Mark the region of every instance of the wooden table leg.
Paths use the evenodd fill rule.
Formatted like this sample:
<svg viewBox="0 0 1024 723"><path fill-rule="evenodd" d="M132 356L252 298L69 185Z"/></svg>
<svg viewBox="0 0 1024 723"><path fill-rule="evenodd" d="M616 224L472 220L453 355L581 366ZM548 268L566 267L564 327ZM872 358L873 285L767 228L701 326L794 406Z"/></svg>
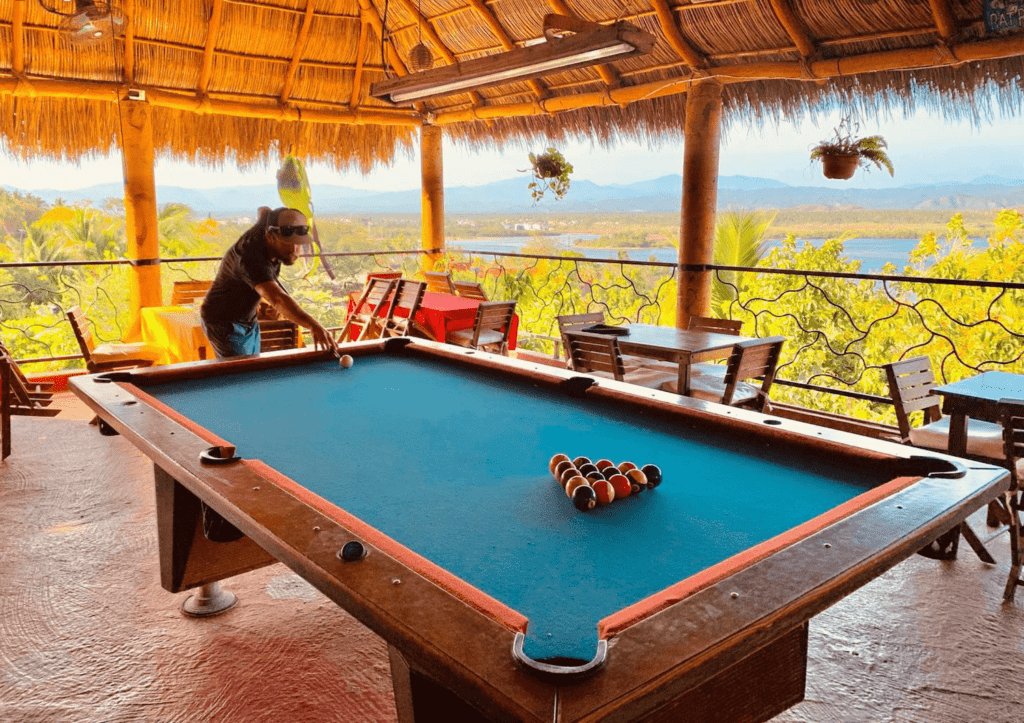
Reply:
<svg viewBox="0 0 1024 723"><path fill-rule="evenodd" d="M691 356L687 351L679 354L678 362L679 366L677 384L678 394L685 396L690 396L690 376Z"/></svg>
<svg viewBox="0 0 1024 723"><path fill-rule="evenodd" d="M962 535L983 562L991 564L996 564L995 560L987 550L981 540L966 521L961 524L960 530Z"/></svg>
<svg viewBox="0 0 1024 723"><path fill-rule="evenodd" d="M965 414L961 413L952 413L950 417L948 449L949 453L953 455L962 457L966 455L967 441L967 418Z"/></svg>

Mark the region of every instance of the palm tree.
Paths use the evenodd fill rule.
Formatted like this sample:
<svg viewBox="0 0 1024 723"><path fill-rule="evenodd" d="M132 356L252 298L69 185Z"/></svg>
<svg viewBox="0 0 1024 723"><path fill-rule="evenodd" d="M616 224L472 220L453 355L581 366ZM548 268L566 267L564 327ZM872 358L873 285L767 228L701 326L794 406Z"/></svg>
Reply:
<svg viewBox="0 0 1024 723"><path fill-rule="evenodd" d="M774 212L770 213L751 211L731 211L719 215L715 226L714 264L724 266L755 267L768 252L770 244L766 238L768 231L776 216ZM743 271L717 271L712 284L712 308L717 315L727 319L730 305L737 297L737 289L743 290Z"/></svg>

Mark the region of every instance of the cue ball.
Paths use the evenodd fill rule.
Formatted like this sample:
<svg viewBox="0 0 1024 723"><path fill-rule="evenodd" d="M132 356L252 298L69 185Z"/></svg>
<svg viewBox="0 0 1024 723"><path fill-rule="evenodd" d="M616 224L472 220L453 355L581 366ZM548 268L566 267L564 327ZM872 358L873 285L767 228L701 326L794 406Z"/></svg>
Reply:
<svg viewBox="0 0 1024 723"><path fill-rule="evenodd" d="M608 480L599 480L592 485L595 492L597 501L599 505L603 505L608 504L614 500L616 495L614 488Z"/></svg>
<svg viewBox="0 0 1024 723"><path fill-rule="evenodd" d="M631 492L631 485L630 480L624 475L618 474L613 476L608 480L615 492L615 499L621 499L629 496Z"/></svg>
<svg viewBox="0 0 1024 723"><path fill-rule="evenodd" d="M572 501L574 506L581 511L587 511L594 508L597 503L596 493L593 488L586 486L582 486L575 489L572 495Z"/></svg>
<svg viewBox="0 0 1024 723"><path fill-rule="evenodd" d="M341 367L346 368L352 367L354 362L352 357L348 354L341 356L339 362Z"/></svg>
<svg viewBox="0 0 1024 723"><path fill-rule="evenodd" d="M648 487L652 489L661 484L662 480L662 471L655 465L649 464L644 466L641 470L647 478Z"/></svg>

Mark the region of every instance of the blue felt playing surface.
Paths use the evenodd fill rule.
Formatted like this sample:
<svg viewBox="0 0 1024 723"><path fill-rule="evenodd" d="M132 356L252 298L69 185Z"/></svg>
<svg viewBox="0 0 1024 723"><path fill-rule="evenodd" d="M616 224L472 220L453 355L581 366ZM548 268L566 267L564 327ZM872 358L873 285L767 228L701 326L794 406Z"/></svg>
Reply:
<svg viewBox="0 0 1024 723"><path fill-rule="evenodd" d="M536 658L560 656L590 660L596 647L596 621L753 545L777 535L863 492L868 485L842 469L830 469L828 458L788 459L766 447L688 430L673 432L640 411L624 418L593 402L439 363L382 355L358 358L349 370L331 362L149 387L146 391L237 446L242 457L259 459L529 618L526 653ZM661 466L665 482L658 488L581 514L549 475L548 460L557 453Z"/></svg>

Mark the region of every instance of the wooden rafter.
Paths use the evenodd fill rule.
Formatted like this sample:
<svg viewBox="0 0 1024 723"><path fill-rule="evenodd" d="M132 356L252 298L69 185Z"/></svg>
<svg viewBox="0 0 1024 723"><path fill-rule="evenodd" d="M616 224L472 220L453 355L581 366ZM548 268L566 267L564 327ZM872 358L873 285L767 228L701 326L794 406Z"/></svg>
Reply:
<svg viewBox="0 0 1024 723"><path fill-rule="evenodd" d="M493 13L482 0L468 0L469 5L486 24L500 43L503 51L513 50L516 46L512 39ZM542 84L536 79L531 79L527 82L533 92L539 97L544 97L548 94Z"/></svg>
<svg viewBox="0 0 1024 723"><path fill-rule="evenodd" d="M773 12L803 57L812 57L815 53L815 45L805 24L793 9L790 0L770 0Z"/></svg>
<svg viewBox="0 0 1024 723"><path fill-rule="evenodd" d="M357 46L357 54L353 77L352 90L349 105L350 108L355 108L359 105L364 59L369 31L369 23L365 22L360 22L360 35Z"/></svg>
<svg viewBox="0 0 1024 723"><path fill-rule="evenodd" d="M213 0L208 28L202 68L197 89L198 94L202 95L207 92L213 64L215 46L221 20L223 0Z"/></svg>
<svg viewBox="0 0 1024 723"><path fill-rule="evenodd" d="M305 49L312 20L315 0L307 0L306 9L283 85L280 97L282 103L287 102L290 97L295 77L296 77L302 55Z"/></svg>
<svg viewBox="0 0 1024 723"><path fill-rule="evenodd" d="M958 31L957 23L948 0L929 0L930 7L940 35L943 39L947 41L955 37Z"/></svg>
<svg viewBox="0 0 1024 723"><path fill-rule="evenodd" d="M447 64L451 65L457 62L455 56L438 35L427 18L421 15L418 8L413 4L412 0L398 0L399 4L416 19L420 30L430 43L442 56ZM471 91L467 94L471 97L473 105L483 105L483 100L477 91Z"/></svg>
<svg viewBox="0 0 1024 723"><path fill-rule="evenodd" d="M684 37L679 27L676 16L666 0L651 0L651 4L656 14L666 40L684 62L692 68L701 69L707 67L707 61Z"/></svg>
<svg viewBox="0 0 1024 723"><path fill-rule="evenodd" d="M135 48L134 15L135 11L134 0L122 0L121 7L125 17L125 21L123 41L124 42L123 63L123 77L126 83L132 83L134 80L134 62Z"/></svg>
<svg viewBox="0 0 1024 723"><path fill-rule="evenodd" d="M371 26L377 34L377 37L382 39L387 37L387 33L383 25L382 19L372 4L370 0L359 0L363 21ZM394 72L401 76L408 75L408 70L391 41L385 43L386 51L388 56L387 60L382 58L382 63L390 64Z"/></svg>
<svg viewBox="0 0 1024 723"><path fill-rule="evenodd" d="M12 27L12 70L16 73L22 73L24 70L24 23L25 9L27 0L14 0L13 6Z"/></svg>
<svg viewBox="0 0 1024 723"><path fill-rule="evenodd" d="M609 64L595 65L595 69L604 83L610 87L616 88L621 85L621 81L615 70ZM561 0L547 0L556 13L572 17L578 17L566 3Z"/></svg>

